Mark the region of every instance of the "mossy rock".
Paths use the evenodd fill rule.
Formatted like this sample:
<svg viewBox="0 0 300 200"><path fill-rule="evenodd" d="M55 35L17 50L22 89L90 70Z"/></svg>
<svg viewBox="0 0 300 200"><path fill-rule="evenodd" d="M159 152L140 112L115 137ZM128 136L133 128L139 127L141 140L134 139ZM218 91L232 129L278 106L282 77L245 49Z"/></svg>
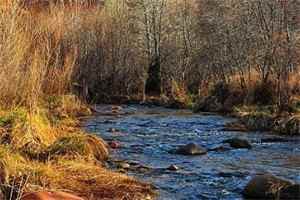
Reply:
<svg viewBox="0 0 300 200"><path fill-rule="evenodd" d="M46 153L49 157L62 156L81 156L85 157L94 158L99 161L103 161L107 159L108 157L108 151L106 143L101 139L95 136L91 135L73 135L75 136L71 136L63 137L57 140L54 144L50 145L46 151Z"/></svg>

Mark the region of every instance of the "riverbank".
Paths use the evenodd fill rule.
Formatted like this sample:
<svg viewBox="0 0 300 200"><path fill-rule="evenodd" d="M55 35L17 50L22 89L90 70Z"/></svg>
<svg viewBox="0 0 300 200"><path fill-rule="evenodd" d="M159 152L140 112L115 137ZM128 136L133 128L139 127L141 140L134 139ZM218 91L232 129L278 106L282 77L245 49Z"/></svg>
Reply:
<svg viewBox="0 0 300 200"><path fill-rule="evenodd" d="M285 110L280 109L276 103L275 97L273 89L267 88L270 87L260 88L263 86L257 86L250 91L243 91L239 88L234 87L230 85L222 83L218 83L204 96L199 98L194 107L194 112L212 112L235 117L239 119L238 121L227 125L226 129L230 130L251 131L260 131L277 133L281 135L286 135L293 136L300 135L300 99L297 94L290 97L289 104L285 106Z"/></svg>
<svg viewBox="0 0 300 200"><path fill-rule="evenodd" d="M105 141L100 138L85 132L80 128L78 118L92 114L89 108L78 100L75 96L66 95L59 97L52 97L48 99L38 108L33 111L20 107L9 110L1 110L0 115L0 122L1 136L0 134L1 192L5 199L20 199L25 198L28 193L45 191L70 193L82 198L91 200L94 199L150 199L155 196L151 185L140 182L123 174L112 172L106 168L106 161L109 156L109 148Z"/></svg>
<svg viewBox="0 0 300 200"><path fill-rule="evenodd" d="M300 136L300 112L296 111L291 113L278 113L274 112L275 108L274 106L259 106L244 106L236 108L232 115L238 118L240 120L234 124L228 125L229 129L231 125L233 129L238 126L243 127L250 131L260 131L271 132L276 133L280 135L293 136Z"/></svg>

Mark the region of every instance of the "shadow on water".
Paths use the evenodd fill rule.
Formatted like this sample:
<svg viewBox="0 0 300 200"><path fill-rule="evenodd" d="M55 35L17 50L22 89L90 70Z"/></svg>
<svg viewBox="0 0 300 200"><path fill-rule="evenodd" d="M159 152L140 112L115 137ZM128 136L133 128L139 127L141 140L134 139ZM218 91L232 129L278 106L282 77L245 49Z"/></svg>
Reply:
<svg viewBox="0 0 300 200"><path fill-rule="evenodd" d="M112 157L116 160L126 160L133 163L139 163L145 166L156 169L162 169L174 164L181 169L177 171L159 170L138 171L140 170L131 170L127 173L142 180L153 183L159 190L160 194L159 198L164 200L171 199L189 200L198 199L242 199L241 191L250 178L256 174L269 172L273 174L300 182L300 151L299 138L290 140L292 142L276 143L262 143L261 139L271 136L266 134L250 132L249 133L233 132L226 132L222 131L226 123L234 121L233 119L216 115L208 115L194 114L187 110L175 110L158 107L128 106L124 106L127 115L115 116L99 115L86 121L85 126L88 131L95 132L108 141L119 141L123 147L112 151ZM228 139L233 137L240 137L248 140L253 144L253 149L241 149L219 152L210 152L206 155L198 156L185 156L170 154L169 151L181 145L193 142L205 147L209 149L220 146L223 140ZM114 132L109 131L114 128Z"/></svg>

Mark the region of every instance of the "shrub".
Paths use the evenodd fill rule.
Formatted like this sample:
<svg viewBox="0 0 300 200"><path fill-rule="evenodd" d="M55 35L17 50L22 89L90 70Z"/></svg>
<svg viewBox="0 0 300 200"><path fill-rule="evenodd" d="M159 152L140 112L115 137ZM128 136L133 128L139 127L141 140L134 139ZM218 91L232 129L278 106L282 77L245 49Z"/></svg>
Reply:
<svg viewBox="0 0 300 200"><path fill-rule="evenodd" d="M215 96L220 103L223 104L227 98L230 94L230 85L226 83L222 82L217 82L219 83L215 84L210 92L210 93L211 96Z"/></svg>
<svg viewBox="0 0 300 200"><path fill-rule="evenodd" d="M82 103L82 102L79 98L74 95L61 95L59 96L51 96L46 99L46 107L50 110L51 114L59 118L59 119L68 118L72 118L90 115L91 111L86 104Z"/></svg>
<svg viewBox="0 0 300 200"><path fill-rule="evenodd" d="M257 83L253 89L253 104L266 105L271 105L276 103L276 85L270 81L267 83Z"/></svg>

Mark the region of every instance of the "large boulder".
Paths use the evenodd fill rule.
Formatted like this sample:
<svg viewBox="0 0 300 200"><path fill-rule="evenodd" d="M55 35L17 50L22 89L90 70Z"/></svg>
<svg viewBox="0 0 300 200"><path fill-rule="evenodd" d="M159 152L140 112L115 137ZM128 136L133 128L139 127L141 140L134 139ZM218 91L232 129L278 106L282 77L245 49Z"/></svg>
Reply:
<svg viewBox="0 0 300 200"><path fill-rule="evenodd" d="M237 148L237 149L241 148L245 148L250 149L253 147L251 145L247 140L238 138L231 138L233 139L228 139L223 141L223 143L227 143L228 144L233 148Z"/></svg>
<svg viewBox="0 0 300 200"><path fill-rule="evenodd" d="M22 196L21 200L84 200L84 199L74 195L63 192L47 192L43 191L45 192L37 192L27 193Z"/></svg>
<svg viewBox="0 0 300 200"><path fill-rule="evenodd" d="M266 174L264 175L258 175L251 179L249 183L246 186L243 191L243 195L247 198L254 199L273 199L277 198L279 193L280 193L280 190L284 190L283 189L293 185L291 181L283 179L280 178L270 174Z"/></svg>
<svg viewBox="0 0 300 200"><path fill-rule="evenodd" d="M207 150L204 148L194 143L189 143L189 144L179 147L175 152L176 154L187 155L203 155L207 153Z"/></svg>

